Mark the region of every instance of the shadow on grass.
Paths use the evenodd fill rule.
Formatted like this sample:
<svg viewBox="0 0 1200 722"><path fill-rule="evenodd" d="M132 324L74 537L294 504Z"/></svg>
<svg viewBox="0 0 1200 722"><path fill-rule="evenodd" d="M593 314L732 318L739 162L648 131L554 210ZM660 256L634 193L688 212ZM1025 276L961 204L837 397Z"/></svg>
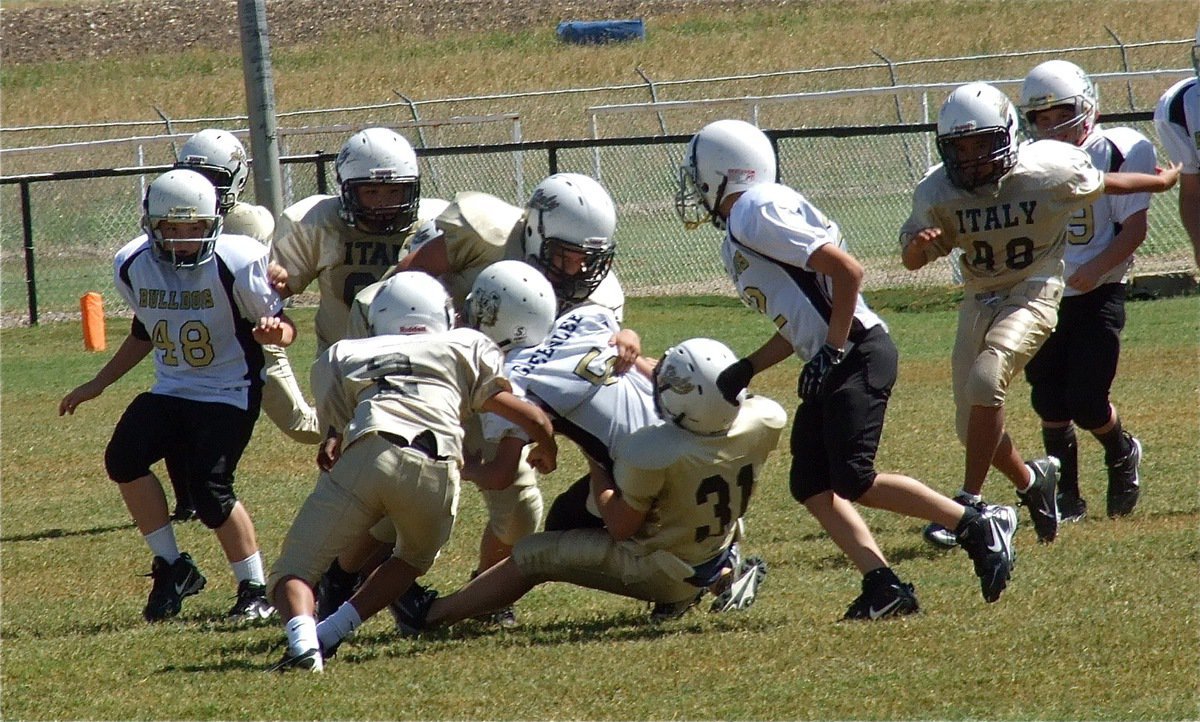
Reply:
<svg viewBox="0 0 1200 722"><path fill-rule="evenodd" d="M8 536L0 536L0 542L5 543L33 541L42 541L50 539L86 536L93 536L136 528L133 522L120 524L94 527L86 529L70 530L54 528L33 532Z"/></svg>

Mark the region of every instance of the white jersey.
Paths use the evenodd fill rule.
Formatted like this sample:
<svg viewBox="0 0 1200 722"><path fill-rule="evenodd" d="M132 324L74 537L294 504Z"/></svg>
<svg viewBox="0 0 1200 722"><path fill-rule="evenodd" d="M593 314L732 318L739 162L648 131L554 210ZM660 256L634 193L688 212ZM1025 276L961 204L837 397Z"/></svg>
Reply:
<svg viewBox="0 0 1200 722"><path fill-rule="evenodd" d="M287 208L280 216L275 231L272 251L274 260L288 271L288 287L293 294L303 292L314 280L318 281L320 299L315 319L317 354L345 336L347 318L352 300L359 290L379 280L405 253L408 234L386 236L369 234L350 227L340 216L341 202L339 197L316 195L300 201Z"/></svg>
<svg viewBox="0 0 1200 722"><path fill-rule="evenodd" d="M1113 242L1123 223L1134 214L1149 209L1151 193L1139 193L1124 195L1101 195L1090 205L1076 211L1067 225L1064 278L1069 278L1079 267L1095 258ZM1157 162L1154 146L1144 135L1130 128L1121 127L1108 129L1096 127L1082 146L1098 169L1108 172L1136 172L1154 174ZM1100 279L1097 285L1120 282L1135 260L1131 255ZM1079 295L1079 291L1067 285L1065 296Z"/></svg>
<svg viewBox="0 0 1200 722"><path fill-rule="evenodd" d="M830 278L808 268L808 260L814 252L827 244L846 249L838 226L795 190L776 183L763 183L751 187L734 203L729 213L726 236L721 249L723 263L743 302L772 320L781 335L789 341L802 361L812 358L826 341L832 307L832 282ZM852 345L869 329L885 323L867 306L860 293L857 300L849 341Z"/></svg>
<svg viewBox="0 0 1200 722"><path fill-rule="evenodd" d="M134 334L152 341L156 380L151 392L197 401L225 403L244 410L259 407L263 382L264 355L261 346L253 339L251 331L260 317L278 315L283 303L268 282L266 248L249 237L224 234L218 237L212 259L194 268L176 268L170 263L158 259L151 243L145 235L137 237L118 251L114 261L115 286L125 301L135 311Z"/></svg>
<svg viewBox="0 0 1200 722"><path fill-rule="evenodd" d="M1025 279L1061 277L1068 224L1073 213L1097 200L1104 193L1104 173L1095 167L1084 150L1058 141L1044 140L1019 146L1016 166L997 183L966 191L951 184L942 164L934 166L914 189L912 213L901 228L901 243L906 246L913 233L928 227L939 227L944 234L926 249L926 259L933 260L958 248L964 251L959 260L968 294L1008 289Z"/></svg>
<svg viewBox="0 0 1200 722"><path fill-rule="evenodd" d="M733 425L725 435L699 436L670 423L644 427L618 440L615 452L614 480L625 503L637 510L647 512L646 520L632 539L650 551L666 550L693 566L712 559L734 541L737 520L743 516L766 459L775 448L788 417L781 406L769 398L751 395L743 401Z"/></svg>
<svg viewBox="0 0 1200 722"><path fill-rule="evenodd" d="M1154 114L1154 122L1160 141L1171 161L1183 164L1182 174L1200 174L1200 81L1193 77L1178 81L1163 94L1157 104Z"/></svg>
<svg viewBox="0 0 1200 722"><path fill-rule="evenodd" d="M503 375L503 353L489 338L472 329L454 329L443 333L381 336L338 341L317 359L310 375L322 427L343 430L344 448L370 431L396 434L410 441L427 429L436 437L439 455L462 460L463 419L480 410L483 404L495 394L512 388Z"/></svg>
<svg viewBox="0 0 1200 722"><path fill-rule="evenodd" d="M652 383L635 369L619 376L613 374L617 348L608 344L619 327L611 310L597 305L587 305L561 316L544 342L538 346L511 351L505 367L516 391L538 402L552 418L556 430L571 439L594 461L611 468L613 447L618 439L642 427L660 422L654 407ZM499 440L512 426L496 422L493 414L484 421L484 435L487 440Z"/></svg>
<svg viewBox="0 0 1200 722"><path fill-rule="evenodd" d="M250 236L261 243L266 244L271 240L275 226L275 219L265 207L239 201L224 215L222 231L229 234Z"/></svg>

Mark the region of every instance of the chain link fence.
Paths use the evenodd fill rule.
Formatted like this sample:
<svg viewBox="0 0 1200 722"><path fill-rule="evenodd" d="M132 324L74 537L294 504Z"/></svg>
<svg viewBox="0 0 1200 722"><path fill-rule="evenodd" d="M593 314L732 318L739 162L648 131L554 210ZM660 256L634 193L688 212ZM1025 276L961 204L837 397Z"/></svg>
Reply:
<svg viewBox="0 0 1200 722"><path fill-rule="evenodd" d="M611 192L618 207L618 270L629 295L731 294L717 255L721 233L710 227L686 233L674 212L677 170L688 135L659 136L616 139L506 143L475 147L428 148L419 151L423 196L450 199L460 190L484 190L520 207L538 181L552 172L573 171L598 177ZM0 316L6 324L24 323L49 320L76 316L81 294L99 290L109 301L109 314L125 313L112 286L112 258L117 249L138 234L144 184L170 166L163 165L2 178L0 195ZM867 269L866 290L900 287L941 290L956 283L948 260L915 272L904 270L899 261L898 229L908 214L912 188L936 158L930 125L921 124L855 128L769 130L778 145L781 179L806 195L840 225L850 247ZM1155 197L1150 208L1150 236L1139 252L1138 272L1190 270L1191 248L1177 218L1175 194ZM320 191L322 181L331 185L333 152L283 157L287 204ZM1102 121L1127 125L1154 139L1149 112L1105 116ZM22 197L27 196L28 228L33 247L27 249ZM317 148L333 147L332 138L321 138ZM252 189L248 187L245 200L254 201Z"/></svg>

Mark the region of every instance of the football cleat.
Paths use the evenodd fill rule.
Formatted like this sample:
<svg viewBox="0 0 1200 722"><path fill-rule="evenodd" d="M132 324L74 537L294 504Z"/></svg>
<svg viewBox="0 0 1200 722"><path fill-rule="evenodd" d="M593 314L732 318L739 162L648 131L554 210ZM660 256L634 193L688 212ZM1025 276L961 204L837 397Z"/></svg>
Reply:
<svg viewBox="0 0 1200 722"><path fill-rule="evenodd" d="M181 611L182 598L199 593L206 584L206 580L187 553L183 553L174 563L167 563L164 558L157 556L153 559L151 572L148 576L152 577L153 585L142 615L147 621L154 622L176 616Z"/></svg>
<svg viewBox="0 0 1200 722"><path fill-rule="evenodd" d="M248 579L239 583L235 603L226 616L227 620L233 622L251 622L269 619L276 615L276 610L266 598L266 586Z"/></svg>
<svg viewBox="0 0 1200 722"><path fill-rule="evenodd" d="M356 589L359 578L358 574L344 571L335 560L321 578L316 588L316 600L317 622L323 621L332 614L344 603L350 599Z"/></svg>
<svg viewBox="0 0 1200 722"><path fill-rule="evenodd" d="M185 522L198 519L197 512L190 502L177 502L175 507L170 516L170 520L174 522Z"/></svg>
<svg viewBox="0 0 1200 722"><path fill-rule="evenodd" d="M1073 523L1082 521L1086 517L1087 511L1087 503L1085 499L1080 496L1064 493L1059 491L1057 499L1060 523Z"/></svg>
<svg viewBox="0 0 1200 722"><path fill-rule="evenodd" d="M703 590L691 598L678 602L670 603L656 602L651 609L650 616L651 623L661 623L680 618L699 602L703 592Z"/></svg>
<svg viewBox="0 0 1200 722"><path fill-rule="evenodd" d="M731 575L731 579L727 587L717 595L710 607L710 613L718 613L749 608L755 602L758 590L768 571L767 564L759 557L747 557L739 561L737 567Z"/></svg>
<svg viewBox="0 0 1200 722"><path fill-rule="evenodd" d="M1028 508L1039 542L1046 543L1053 542L1057 535L1059 523L1059 516L1056 493L1058 474L1061 465L1058 459L1052 455L1025 463L1031 473L1031 484L1024 492L1019 492L1020 504Z"/></svg>
<svg viewBox="0 0 1200 722"><path fill-rule="evenodd" d="M862 592L851 604L843 617L844 620L865 620L872 621L892 617L912 614L919 611L919 605L913 585L898 581L870 584L864 576L862 584Z"/></svg>
<svg viewBox="0 0 1200 722"><path fill-rule="evenodd" d="M1132 512L1138 501L1140 490L1139 470L1142 453L1142 444L1138 439L1126 433L1131 449L1125 457L1108 466L1107 516L1112 517L1124 516Z"/></svg>
<svg viewBox="0 0 1200 722"><path fill-rule="evenodd" d="M293 653L288 649L280 661L268 669L269 672L286 672L296 670L302 670L312 672L323 672L323 658L319 649L313 648L297 653Z"/></svg>
<svg viewBox="0 0 1200 722"><path fill-rule="evenodd" d="M433 603L438 595L437 591L414 582L403 594L388 606L394 618L398 633L404 636L414 637L426 630L426 618Z"/></svg>
<svg viewBox="0 0 1200 722"><path fill-rule="evenodd" d="M982 595L987 603L996 602L1006 587L1016 560L1016 552L1013 546L1013 537L1018 524L1018 517L1015 509L1007 506L990 506L969 522L958 536L959 541L974 563L975 574L980 578Z"/></svg>

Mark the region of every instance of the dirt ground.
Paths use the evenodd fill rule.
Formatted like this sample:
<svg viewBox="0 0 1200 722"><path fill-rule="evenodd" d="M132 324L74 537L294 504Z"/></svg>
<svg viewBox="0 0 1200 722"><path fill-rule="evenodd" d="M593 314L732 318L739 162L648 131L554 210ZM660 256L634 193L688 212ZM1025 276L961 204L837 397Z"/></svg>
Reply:
<svg viewBox="0 0 1200 722"><path fill-rule="evenodd" d="M3 63L19 63L123 57L177 51L193 47L222 49L239 45L239 23L213 19L236 17L239 3L234 0L70 0L40 6L4 8L0 15L3 43ZM476 30L496 31L557 23L561 20L587 20L662 16L700 7L739 8L787 4L783 0L538 0L271 0L266 6L272 48L314 42L330 31L353 27L388 28L431 35Z"/></svg>

